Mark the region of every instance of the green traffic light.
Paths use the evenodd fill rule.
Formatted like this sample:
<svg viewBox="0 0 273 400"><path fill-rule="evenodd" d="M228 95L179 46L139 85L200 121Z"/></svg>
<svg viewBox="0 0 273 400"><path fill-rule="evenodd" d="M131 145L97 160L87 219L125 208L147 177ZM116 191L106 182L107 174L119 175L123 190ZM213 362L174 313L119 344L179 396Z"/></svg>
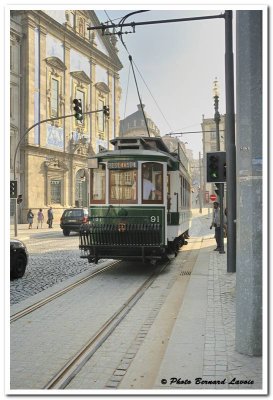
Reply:
<svg viewBox="0 0 273 400"><path fill-rule="evenodd" d="M218 158L215 156L210 156L209 159L209 174L212 179L217 179L219 175L218 172Z"/></svg>

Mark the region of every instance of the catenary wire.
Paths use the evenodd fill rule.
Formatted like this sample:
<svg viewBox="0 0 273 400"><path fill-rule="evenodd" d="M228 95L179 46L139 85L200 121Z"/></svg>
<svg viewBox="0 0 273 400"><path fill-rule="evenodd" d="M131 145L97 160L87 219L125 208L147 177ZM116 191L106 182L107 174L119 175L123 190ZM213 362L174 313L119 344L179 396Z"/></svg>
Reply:
<svg viewBox="0 0 273 400"><path fill-rule="evenodd" d="M171 131L173 131L173 130L159 106L159 105L148 86L144 78L135 62L133 60L133 63L139 74L147 89L155 103L160 113ZM120 23L123 24L128 17L134 14L149 11L147 10L143 10L141 11L133 12L129 14L126 15L120 19ZM125 117L126 110L128 91L129 79L130 75L129 74L128 78L126 96L125 108L124 113L124 119ZM126 45L125 44L122 38L121 34L117 36L119 36L123 45L125 48L128 54L130 55ZM106 10L104 10L105 13L109 21L113 24L113 19L112 21ZM143 111L143 109L141 100L140 98L140 103ZM122 29L121 27L121 31L122 33Z"/></svg>

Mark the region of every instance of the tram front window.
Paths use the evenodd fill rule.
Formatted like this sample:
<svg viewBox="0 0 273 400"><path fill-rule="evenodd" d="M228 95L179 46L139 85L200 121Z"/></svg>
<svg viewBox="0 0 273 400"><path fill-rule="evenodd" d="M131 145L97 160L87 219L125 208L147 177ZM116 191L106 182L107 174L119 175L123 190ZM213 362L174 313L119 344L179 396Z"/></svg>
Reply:
<svg viewBox="0 0 273 400"><path fill-rule="evenodd" d="M162 164L156 163L142 163L142 203L163 203L163 168Z"/></svg>
<svg viewBox="0 0 273 400"><path fill-rule="evenodd" d="M110 203L137 203L137 170L135 169L133 170L110 170Z"/></svg>
<svg viewBox="0 0 273 400"><path fill-rule="evenodd" d="M105 165L100 163L99 168L96 169L92 169L91 176L91 203L105 203L105 182L106 178L105 169Z"/></svg>

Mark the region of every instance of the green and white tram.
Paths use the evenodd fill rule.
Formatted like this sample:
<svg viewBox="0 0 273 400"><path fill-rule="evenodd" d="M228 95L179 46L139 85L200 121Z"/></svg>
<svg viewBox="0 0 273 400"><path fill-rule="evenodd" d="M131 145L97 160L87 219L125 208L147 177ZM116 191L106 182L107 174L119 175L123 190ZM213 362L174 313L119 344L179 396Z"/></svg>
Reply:
<svg viewBox="0 0 273 400"><path fill-rule="evenodd" d="M96 263L100 258L121 259L137 259L154 261L177 253L179 247L184 244L191 221L190 199L191 191L190 177L187 159L180 144L175 152L171 152L161 137L122 137L111 140L115 150L104 151L88 159L88 166L90 173L90 194L89 223L82 226L80 232L80 241L81 257Z"/></svg>

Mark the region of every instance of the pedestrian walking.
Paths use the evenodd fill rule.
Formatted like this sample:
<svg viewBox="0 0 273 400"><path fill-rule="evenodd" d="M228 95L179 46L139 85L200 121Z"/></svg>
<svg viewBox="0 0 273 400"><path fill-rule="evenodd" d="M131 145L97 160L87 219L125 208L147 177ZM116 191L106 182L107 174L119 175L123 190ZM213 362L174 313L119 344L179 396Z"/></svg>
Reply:
<svg viewBox="0 0 273 400"><path fill-rule="evenodd" d="M51 206L48 210L48 218L47 222L49 226L48 227L48 228L52 228L53 218L54 220L53 215L53 211Z"/></svg>
<svg viewBox="0 0 273 400"><path fill-rule="evenodd" d="M31 209L30 208L27 214L27 221L29 225L29 229L33 228L32 227L34 216L34 215Z"/></svg>
<svg viewBox="0 0 273 400"><path fill-rule="evenodd" d="M215 229L215 237L217 245L217 247L213 250L216 251L220 251L221 247L220 238L221 233L220 222L220 211L219 204L218 202L214 202L213 205L214 208L213 209L212 222L210 228L211 230L213 226Z"/></svg>
<svg viewBox="0 0 273 400"><path fill-rule="evenodd" d="M41 208L40 208L37 215L37 228L38 230L39 224L41 229L43 224L44 218L44 216Z"/></svg>

